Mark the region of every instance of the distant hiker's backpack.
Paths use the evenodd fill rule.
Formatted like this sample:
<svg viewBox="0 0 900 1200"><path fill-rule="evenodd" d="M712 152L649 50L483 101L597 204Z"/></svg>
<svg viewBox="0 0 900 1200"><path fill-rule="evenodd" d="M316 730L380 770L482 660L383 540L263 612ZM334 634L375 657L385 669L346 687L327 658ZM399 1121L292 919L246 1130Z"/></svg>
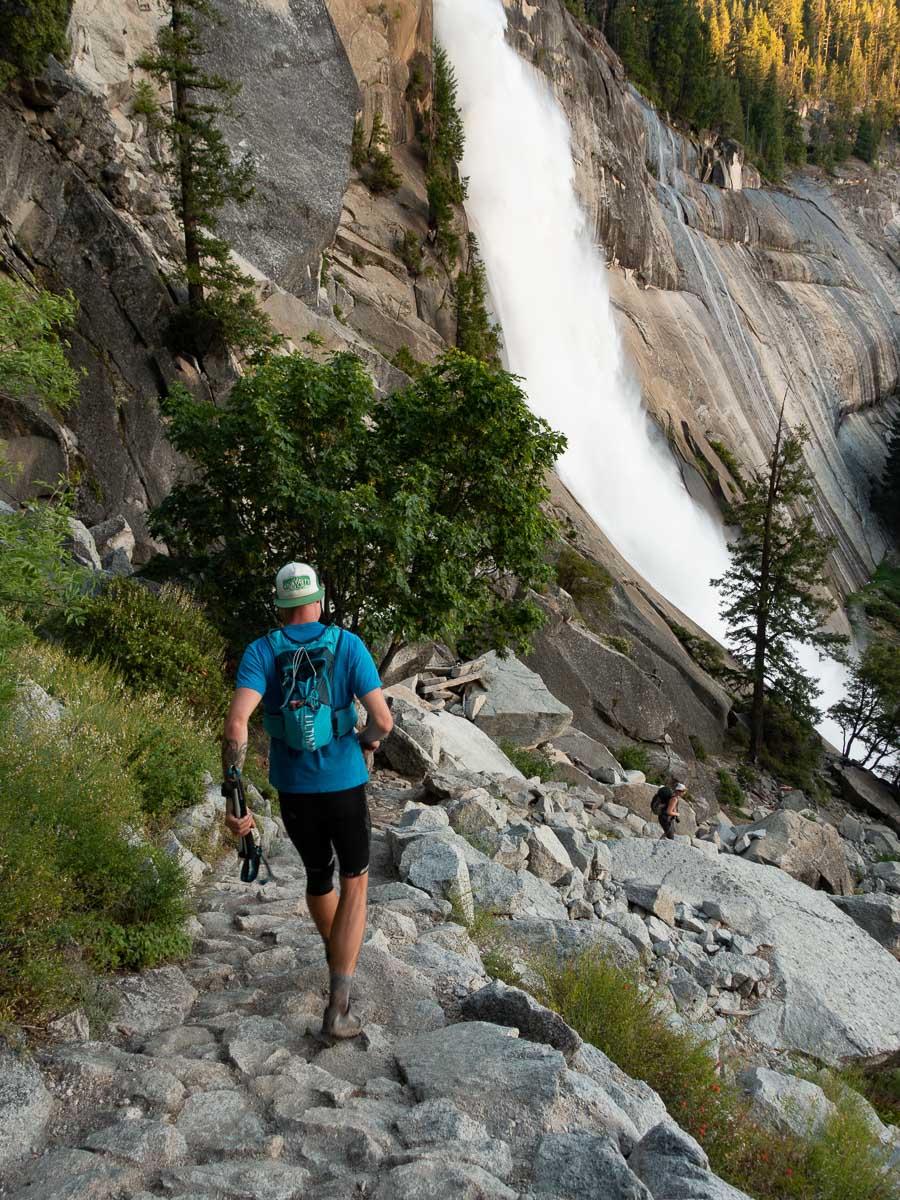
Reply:
<svg viewBox="0 0 900 1200"><path fill-rule="evenodd" d="M651 801L651 811L658 816L665 810L673 794L670 789L663 787L658 790Z"/></svg>
<svg viewBox="0 0 900 1200"><path fill-rule="evenodd" d="M342 708L334 708L334 663L344 630L329 625L318 638L302 643L294 641L281 629L272 630L266 636L273 653L282 695L280 710L277 714L265 713L263 726L271 736L282 740L294 751L314 751L323 748L335 737L343 737L356 726L356 709L352 702Z"/></svg>

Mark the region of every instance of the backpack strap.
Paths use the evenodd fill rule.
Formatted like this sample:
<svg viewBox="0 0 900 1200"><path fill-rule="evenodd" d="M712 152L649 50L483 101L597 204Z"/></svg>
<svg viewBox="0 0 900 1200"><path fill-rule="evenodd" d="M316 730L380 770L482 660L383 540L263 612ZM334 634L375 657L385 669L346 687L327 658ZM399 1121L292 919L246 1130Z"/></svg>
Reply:
<svg viewBox="0 0 900 1200"><path fill-rule="evenodd" d="M357 712L352 697L350 703L342 708L334 708L332 716L334 738L341 738L355 730L357 721ZM338 650L340 646L344 631L343 627L338 626L339 630L333 653L335 666L337 662Z"/></svg>
<svg viewBox="0 0 900 1200"><path fill-rule="evenodd" d="M334 738L340 738L345 736L356 728L357 716L355 705L351 699L349 704L341 708L332 707L332 723ZM273 659L276 665L279 655L290 649L296 650L304 644L292 641L280 627L267 631L266 638L273 654ZM280 711L275 714L263 712L263 728L272 737L285 739L284 715ZM335 629L337 634L332 649L333 661L332 672L337 660L337 656L344 632L343 627L330 625L322 636L329 641Z"/></svg>

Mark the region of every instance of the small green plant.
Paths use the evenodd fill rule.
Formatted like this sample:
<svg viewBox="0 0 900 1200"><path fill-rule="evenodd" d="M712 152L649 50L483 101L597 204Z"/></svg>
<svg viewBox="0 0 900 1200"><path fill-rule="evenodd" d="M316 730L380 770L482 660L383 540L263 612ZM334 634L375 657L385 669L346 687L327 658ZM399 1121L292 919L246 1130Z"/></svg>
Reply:
<svg viewBox="0 0 900 1200"><path fill-rule="evenodd" d="M698 762L706 762L708 758L708 754L704 745L700 738L695 735L689 734L689 741L695 757Z"/></svg>
<svg viewBox="0 0 900 1200"><path fill-rule="evenodd" d="M414 379L418 377L422 372L424 368L423 364L416 359L407 346L403 345L397 351L394 355L392 361L397 368Z"/></svg>
<svg viewBox="0 0 900 1200"><path fill-rule="evenodd" d="M136 85L134 97L132 101L132 114L143 115L148 118L148 122L152 125L159 116L160 108L155 90L147 80L140 80Z"/></svg>
<svg viewBox="0 0 900 1200"><path fill-rule="evenodd" d="M675 623L669 627L698 666L712 676L720 676L727 673L721 648L717 645L693 633L685 627Z"/></svg>
<svg viewBox="0 0 900 1200"><path fill-rule="evenodd" d="M402 182L392 158L391 149L391 135L380 111L376 111L368 138L361 120L356 122L351 143L351 161L364 183L374 195L397 191Z"/></svg>
<svg viewBox="0 0 900 1200"><path fill-rule="evenodd" d="M405 91L406 100L411 103L417 103L426 97L428 90L428 84L422 62L414 61L410 69L409 79Z"/></svg>
<svg viewBox="0 0 900 1200"><path fill-rule="evenodd" d="M582 555L567 543L562 543L555 565L555 572L558 585L568 592L585 615L596 620L607 613L613 581L611 574L600 565Z"/></svg>
<svg viewBox="0 0 900 1200"><path fill-rule="evenodd" d="M412 229L406 229L402 236L398 236L395 242L395 252L413 276L418 276L422 271L424 263L422 242L419 236Z"/></svg>
<svg viewBox="0 0 900 1200"><path fill-rule="evenodd" d="M491 365L499 367L501 363L502 340L499 326L491 320L487 307L487 279L484 265L479 255L477 241L474 234L470 232L467 237L468 259L466 269L459 274L455 284L457 303L457 345L461 350Z"/></svg>
<svg viewBox="0 0 900 1200"><path fill-rule="evenodd" d="M332 306L332 310L333 314L338 321L346 325L346 319L342 307L336 301Z"/></svg>
<svg viewBox="0 0 900 1200"><path fill-rule="evenodd" d="M718 440L708 439L710 445L732 476L739 488L744 491L745 482L737 458L725 444Z"/></svg>
<svg viewBox="0 0 900 1200"><path fill-rule="evenodd" d="M616 759L624 769L629 770L641 771L646 775L652 768L650 763L648 751L643 746L629 745L624 745L616 751Z"/></svg>
<svg viewBox="0 0 900 1200"><path fill-rule="evenodd" d="M314 330L312 330L304 336L302 340L311 346L319 349L325 345L325 339L321 334Z"/></svg>
<svg viewBox="0 0 900 1200"><path fill-rule="evenodd" d="M486 973L492 978L500 980L510 986L523 987L523 981L511 957L504 933L503 922L494 911L474 905L474 915L468 918L458 895L451 895L452 917L455 922L465 927L473 943L478 947Z"/></svg>
<svg viewBox="0 0 900 1200"><path fill-rule="evenodd" d="M556 770L555 765L546 753L539 750L528 750L507 739L501 739L500 748L517 769L527 778L532 778L536 776L543 782L552 781L556 776Z"/></svg>
<svg viewBox="0 0 900 1200"><path fill-rule="evenodd" d="M613 649L629 658L632 650L632 644L630 640L623 636L604 634L601 639Z"/></svg>
<svg viewBox="0 0 900 1200"><path fill-rule="evenodd" d="M745 800L744 794L735 777L727 770L721 768L718 772L719 790L718 799L721 804L739 808L743 807Z"/></svg>

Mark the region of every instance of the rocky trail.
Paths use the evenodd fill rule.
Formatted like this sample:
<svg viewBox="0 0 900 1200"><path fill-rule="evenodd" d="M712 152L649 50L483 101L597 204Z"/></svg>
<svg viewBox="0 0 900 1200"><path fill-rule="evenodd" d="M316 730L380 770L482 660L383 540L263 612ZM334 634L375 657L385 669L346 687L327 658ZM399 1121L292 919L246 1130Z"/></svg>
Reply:
<svg viewBox="0 0 900 1200"><path fill-rule="evenodd" d="M553 816L561 835L565 785L507 784L524 811L457 776L433 775L429 805L422 804L423 788L383 771L372 785L373 837L369 922L353 997L366 1029L355 1041L331 1044L319 1034L328 981L321 942L307 913L302 863L274 820L266 820L274 882L242 885L231 853L198 885L190 960L114 981L112 1014L102 1040L87 1040L78 1019L57 1026L57 1041L41 1044L31 1057L2 1054L0 1161L6 1164L0 1193L9 1200L140 1200L162 1196L230 1200L464 1197L483 1200L601 1196L611 1200L735 1200L744 1195L712 1174L702 1148L669 1118L662 1101L525 992L491 979L466 928L455 922L449 896L507 912L513 955L552 945L560 953L596 943L628 962L643 954L673 997L672 1021L704 1022L715 1043L751 1042L740 1018L751 1014L761 1029L757 1050L809 1037L798 1014L810 1008L812 1033L839 1057L851 1038L858 1058L895 1044L897 962L825 897L770 866L712 857L685 837L664 846L633 835L598 843L586 862L573 829L569 877L550 884L565 850L546 822ZM821 933L829 922L850 939L857 983L865 976L868 1003L857 988L852 1018L839 985L831 1002L804 1006L796 990L817 985L805 945L815 944L821 970L836 975L832 944ZM456 831L487 811L503 826L498 857L528 836L530 870L505 868ZM763 1110L792 1110L796 1081L770 1070L758 1055L750 1083ZM590 918L564 893L586 888L599 897ZM897 1150L895 1129L880 1127Z"/></svg>
<svg viewBox="0 0 900 1200"><path fill-rule="evenodd" d="M2 1194L13 1200L149 1200L150 1196L262 1198L430 1197L603 1196L641 1200L654 1194L625 1161L637 1155L647 1180L672 1156L693 1173L706 1173L703 1151L671 1123L654 1092L629 1078L545 1009L498 984L493 991L519 997L523 1032L486 1021L460 1021L462 1002L490 983L467 931L450 920L451 904L396 880L384 824L404 806L402 789L375 789L370 921L357 976L354 1000L366 1030L355 1042L330 1044L318 1034L328 984L322 945L305 908L303 867L289 843L277 838L272 865L278 881L262 886L240 884L231 854L198 891L194 954L188 961L117 981L119 1005L104 1041L66 1040L40 1048L32 1060L5 1057L3 1142L6 1158L13 1144L47 1144L5 1176ZM719 1183L710 1196L738 1195Z"/></svg>

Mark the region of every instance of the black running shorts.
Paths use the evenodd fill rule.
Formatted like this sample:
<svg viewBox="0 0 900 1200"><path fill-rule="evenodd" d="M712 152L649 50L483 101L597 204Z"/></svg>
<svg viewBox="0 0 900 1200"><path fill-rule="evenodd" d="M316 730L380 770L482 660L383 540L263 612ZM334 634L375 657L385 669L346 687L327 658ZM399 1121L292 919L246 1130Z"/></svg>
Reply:
<svg viewBox="0 0 900 1200"><path fill-rule="evenodd" d="M361 876L368 870L371 826L365 784L353 788L323 793L295 793L279 792L281 814L287 833L300 855L307 873L307 890L312 894L324 895L331 890L335 854L340 874L347 877Z"/></svg>

